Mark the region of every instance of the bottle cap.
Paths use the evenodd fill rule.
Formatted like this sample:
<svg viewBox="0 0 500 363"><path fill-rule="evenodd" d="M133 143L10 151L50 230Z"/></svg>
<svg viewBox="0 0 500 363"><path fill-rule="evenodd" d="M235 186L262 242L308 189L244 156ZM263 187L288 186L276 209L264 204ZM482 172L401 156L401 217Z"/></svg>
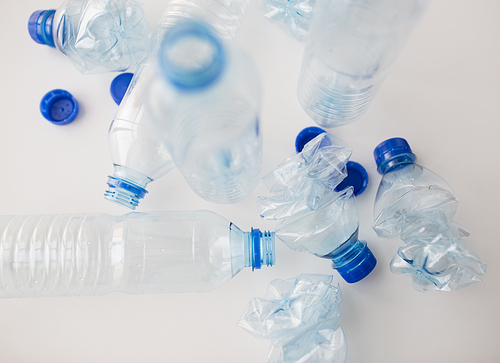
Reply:
<svg viewBox="0 0 500 363"><path fill-rule="evenodd" d="M30 16L28 24L28 30L31 37L35 42L55 47L52 30L52 23L55 10L37 10Z"/></svg>
<svg viewBox="0 0 500 363"><path fill-rule="evenodd" d="M339 273L344 279L347 283L354 283L359 281L363 279L371 273L375 267L377 263L377 261L375 257L372 253L368 246L365 246L358 256L350 263L342 267L337 269Z"/></svg>
<svg viewBox="0 0 500 363"><path fill-rule="evenodd" d="M133 73L122 73L114 78L111 83L110 90L111 95L114 100L119 106L124 96L133 77Z"/></svg>
<svg viewBox="0 0 500 363"><path fill-rule="evenodd" d="M308 127L304 129L297 135L295 143L295 146L297 153L300 153L304 147L308 142L312 140L319 135L326 132L326 131L318 127Z"/></svg>
<svg viewBox="0 0 500 363"><path fill-rule="evenodd" d="M348 161L346 165L347 173L347 177L334 189L339 192L351 186L353 187L353 195L357 196L363 193L368 185L369 179L368 175L364 167L360 164L356 162L352 161Z"/></svg>
<svg viewBox="0 0 500 363"><path fill-rule="evenodd" d="M413 153L407 141L403 138L392 138L386 140L382 142L375 148L373 153L377 167L383 162L394 156L405 153Z"/></svg>
<svg viewBox="0 0 500 363"><path fill-rule="evenodd" d="M66 125L74 120L78 113L78 104L75 98L67 91L60 89L56 89L45 94L40 103L40 110L43 116L49 121L57 125Z"/></svg>

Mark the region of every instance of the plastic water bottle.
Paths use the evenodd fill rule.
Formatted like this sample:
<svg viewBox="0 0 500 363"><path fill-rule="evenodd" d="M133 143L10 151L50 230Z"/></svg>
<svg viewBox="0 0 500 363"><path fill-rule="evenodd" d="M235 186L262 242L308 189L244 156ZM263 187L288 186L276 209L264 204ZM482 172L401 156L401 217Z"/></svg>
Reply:
<svg viewBox="0 0 500 363"><path fill-rule="evenodd" d="M121 216L112 216L105 214L83 214L16 216L0 216L0 250L0 297L82 296L87 295L101 295L113 292L123 292L131 294L149 293L200 292L212 290L225 283L245 267L259 268L263 265L272 266L274 262L274 233L264 232L254 229L250 232L243 232L236 226L217 214L207 211L131 213Z"/></svg>
<svg viewBox="0 0 500 363"><path fill-rule="evenodd" d="M304 109L312 119L320 125L326 127L340 126L354 121L365 112L389 71L411 30L424 10L427 0L317 0L315 5L309 33L303 58L298 87L298 99Z"/></svg>
<svg viewBox="0 0 500 363"><path fill-rule="evenodd" d="M163 39L168 30L172 27L181 19L195 16L212 24L213 28L218 30L218 35L224 38L234 38L248 6L248 1L232 1L221 3L217 1L206 1L196 0L188 2L174 0L170 1L151 38L149 46L149 55L135 74L121 103L114 120L111 124L108 137L110 153L115 169L114 175L108 178L108 189L105 193L105 198L132 209L136 208L140 201L147 193L146 187L151 181L156 180L171 171L175 166L169 152L159 137L151 122L149 114L145 113L144 94L153 72L150 64L156 57ZM208 6L212 9L204 14L201 9Z"/></svg>
<svg viewBox="0 0 500 363"><path fill-rule="evenodd" d="M188 21L179 24L167 32L161 46L155 71L148 88L147 103L160 137L164 142L183 176L190 186L200 197L215 203L233 203L241 200L250 194L258 183L262 160L262 140L259 126L260 100L260 87L257 70L247 55L234 45L222 42L205 23Z"/></svg>
<svg viewBox="0 0 500 363"><path fill-rule="evenodd" d="M67 57L81 73L116 72L124 71L134 67L144 60L147 54L147 46L150 33L141 5L133 0L68 0L56 10L35 11L30 17L28 27L30 35L35 42L48 45L56 48Z"/></svg>
<svg viewBox="0 0 500 363"><path fill-rule="evenodd" d="M261 8L264 12L264 17L269 20L269 21L278 25L287 33L299 40L302 41L307 38L309 31L309 27L315 3L316 0L261 0Z"/></svg>
<svg viewBox="0 0 500 363"><path fill-rule="evenodd" d="M299 251L306 251L322 258L332 260L332 265L347 282L354 283L363 279L373 271L377 262L366 242L359 239L359 216L357 204L353 194L354 188L351 186L339 192L335 191L346 176L346 166L352 151L343 141L328 133L319 132L316 137L306 143L301 152L288 158L273 171L264 177L264 182L273 196L269 197L259 197L257 201L259 206L261 216L265 219L278 219L283 220L276 232L276 236L292 249Z"/></svg>
<svg viewBox="0 0 500 363"><path fill-rule="evenodd" d="M444 179L427 169L415 163L416 159L407 141L401 138L393 138L383 142L375 148L374 155L378 170L383 176L378 190L374 207L374 220L373 228L380 237L400 237L407 245L400 248L391 263L391 270L395 273L407 273L412 276L415 289L421 291L434 290L449 291L458 289L480 281L486 267L462 239L470 234L465 228L453 220L458 207L458 199L450 186Z"/></svg>

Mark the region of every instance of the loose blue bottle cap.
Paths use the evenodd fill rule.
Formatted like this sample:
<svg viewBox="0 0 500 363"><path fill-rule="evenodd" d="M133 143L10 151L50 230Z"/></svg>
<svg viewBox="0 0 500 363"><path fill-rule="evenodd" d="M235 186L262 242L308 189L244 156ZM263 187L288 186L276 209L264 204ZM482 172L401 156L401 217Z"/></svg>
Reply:
<svg viewBox="0 0 500 363"><path fill-rule="evenodd" d="M337 191L341 191L351 186L354 188L353 192L355 196L357 196L363 193L368 185L369 179L368 175L364 167L360 164L352 161L348 161L346 165L347 173L347 177L334 189Z"/></svg>
<svg viewBox="0 0 500 363"><path fill-rule="evenodd" d="M326 132L326 131L318 127L308 127L304 129L300 132L296 138L295 145L297 153L300 153L304 147L308 142L312 140L319 135Z"/></svg>
<svg viewBox="0 0 500 363"><path fill-rule="evenodd" d="M382 164L386 162L390 159L396 156L405 155L409 155L414 162L416 158L411 149L407 141L403 138L392 138L382 142L375 148L373 153L376 164L380 172Z"/></svg>
<svg viewBox="0 0 500 363"><path fill-rule="evenodd" d="M133 73L122 73L114 78L111 83L110 90L111 95L114 100L119 106L124 96L133 77Z"/></svg>
<svg viewBox="0 0 500 363"><path fill-rule="evenodd" d="M56 89L45 94L40 103L40 110L43 116L49 121L57 125L66 125L74 120L78 113L78 104L75 98L67 91L60 89Z"/></svg>
<svg viewBox="0 0 500 363"><path fill-rule="evenodd" d="M52 30L52 24L55 10L37 10L30 16L28 24L28 30L31 37L34 41L40 44L44 44L53 47L55 47Z"/></svg>
<svg viewBox="0 0 500 363"><path fill-rule="evenodd" d="M375 257L372 253L368 246L367 245L353 261L346 265L342 267L337 269L339 273L344 279L347 283L354 283L359 281L363 279L371 273L375 267L377 263L377 261Z"/></svg>

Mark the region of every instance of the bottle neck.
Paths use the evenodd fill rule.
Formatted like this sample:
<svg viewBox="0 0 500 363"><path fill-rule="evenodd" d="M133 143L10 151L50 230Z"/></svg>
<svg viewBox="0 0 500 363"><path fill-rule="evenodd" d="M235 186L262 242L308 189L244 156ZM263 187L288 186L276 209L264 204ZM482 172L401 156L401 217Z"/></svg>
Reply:
<svg viewBox="0 0 500 363"><path fill-rule="evenodd" d="M32 14L29 20L28 27L30 35L34 41L40 44L44 44L53 47L55 47L53 32L53 22L54 18L55 10L44 10L42 11L37 11Z"/></svg>
<svg viewBox="0 0 500 363"><path fill-rule="evenodd" d="M148 183L152 181L150 178L138 172L123 166L115 165L115 171L114 175L109 177L107 183L109 187L105 194L105 199L127 207L133 210L136 208L140 201L147 193L146 187Z"/></svg>
<svg viewBox="0 0 500 363"><path fill-rule="evenodd" d="M409 164L413 164L416 160L416 156L412 153L403 153L392 156L388 159L383 161L378 167L378 172L382 174L401 168Z"/></svg>
<svg viewBox="0 0 500 363"><path fill-rule="evenodd" d="M252 270L256 269L260 269L262 265L271 266L275 265L275 233L268 231L261 232L259 229L253 229L252 227L251 232L245 232L245 239L244 237L245 247L244 255L245 263L245 267L252 267Z"/></svg>

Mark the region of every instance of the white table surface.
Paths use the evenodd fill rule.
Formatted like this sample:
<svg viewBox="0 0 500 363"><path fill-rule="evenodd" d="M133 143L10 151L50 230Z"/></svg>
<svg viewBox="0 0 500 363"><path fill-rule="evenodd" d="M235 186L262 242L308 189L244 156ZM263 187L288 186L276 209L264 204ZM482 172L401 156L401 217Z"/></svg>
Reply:
<svg viewBox="0 0 500 363"><path fill-rule="evenodd" d="M231 362L252 363L265 362L269 343L252 337L236 325L251 297L263 296L270 281L306 273L334 274L344 296L341 324L348 342L348 362L500 362L499 222L500 92L500 1L434 0L418 25L367 113L357 122L330 131L354 147L353 160L364 164L372 181L364 194L358 198L361 219L360 232L379 261L371 276L354 285L345 284L326 260L293 251L277 240L277 265L253 272L248 268L215 292L202 294L132 295L117 293L99 297L20 299L0 300L0 362ZM34 43L28 35L27 22L33 10L56 8L60 0L4 1L0 29L2 80L0 90L2 128L0 133L1 171L0 214L39 214L89 212L126 213L126 209L103 199L107 178L113 171L107 143L107 130L117 108L107 91L114 74L82 76L69 61L52 48ZM402 241L378 239L371 229L373 204L380 177L377 173L371 152L379 142L397 135L408 139L421 164L441 175L451 184L461 201L456 219L473 233L467 242L488 266L483 282L452 293L430 292L423 294L414 290L409 276L391 274L388 264ZM252 54L262 75L264 98L261 124L264 135L264 172L268 172L294 151L294 138L302 128L314 125L297 102L296 87L304 44L286 36L281 30L264 19L255 0L235 40ZM247 200L233 205L216 205L203 201L190 190L177 170L151 184L137 211L212 209L248 231L251 226L273 229L275 222L259 220L255 197L268 193L262 182ZM67 89L78 99L81 109L77 119L67 126L58 127L45 120L39 112L39 101L47 91L57 88ZM144 7L151 27L158 23L165 1L144 0Z"/></svg>

